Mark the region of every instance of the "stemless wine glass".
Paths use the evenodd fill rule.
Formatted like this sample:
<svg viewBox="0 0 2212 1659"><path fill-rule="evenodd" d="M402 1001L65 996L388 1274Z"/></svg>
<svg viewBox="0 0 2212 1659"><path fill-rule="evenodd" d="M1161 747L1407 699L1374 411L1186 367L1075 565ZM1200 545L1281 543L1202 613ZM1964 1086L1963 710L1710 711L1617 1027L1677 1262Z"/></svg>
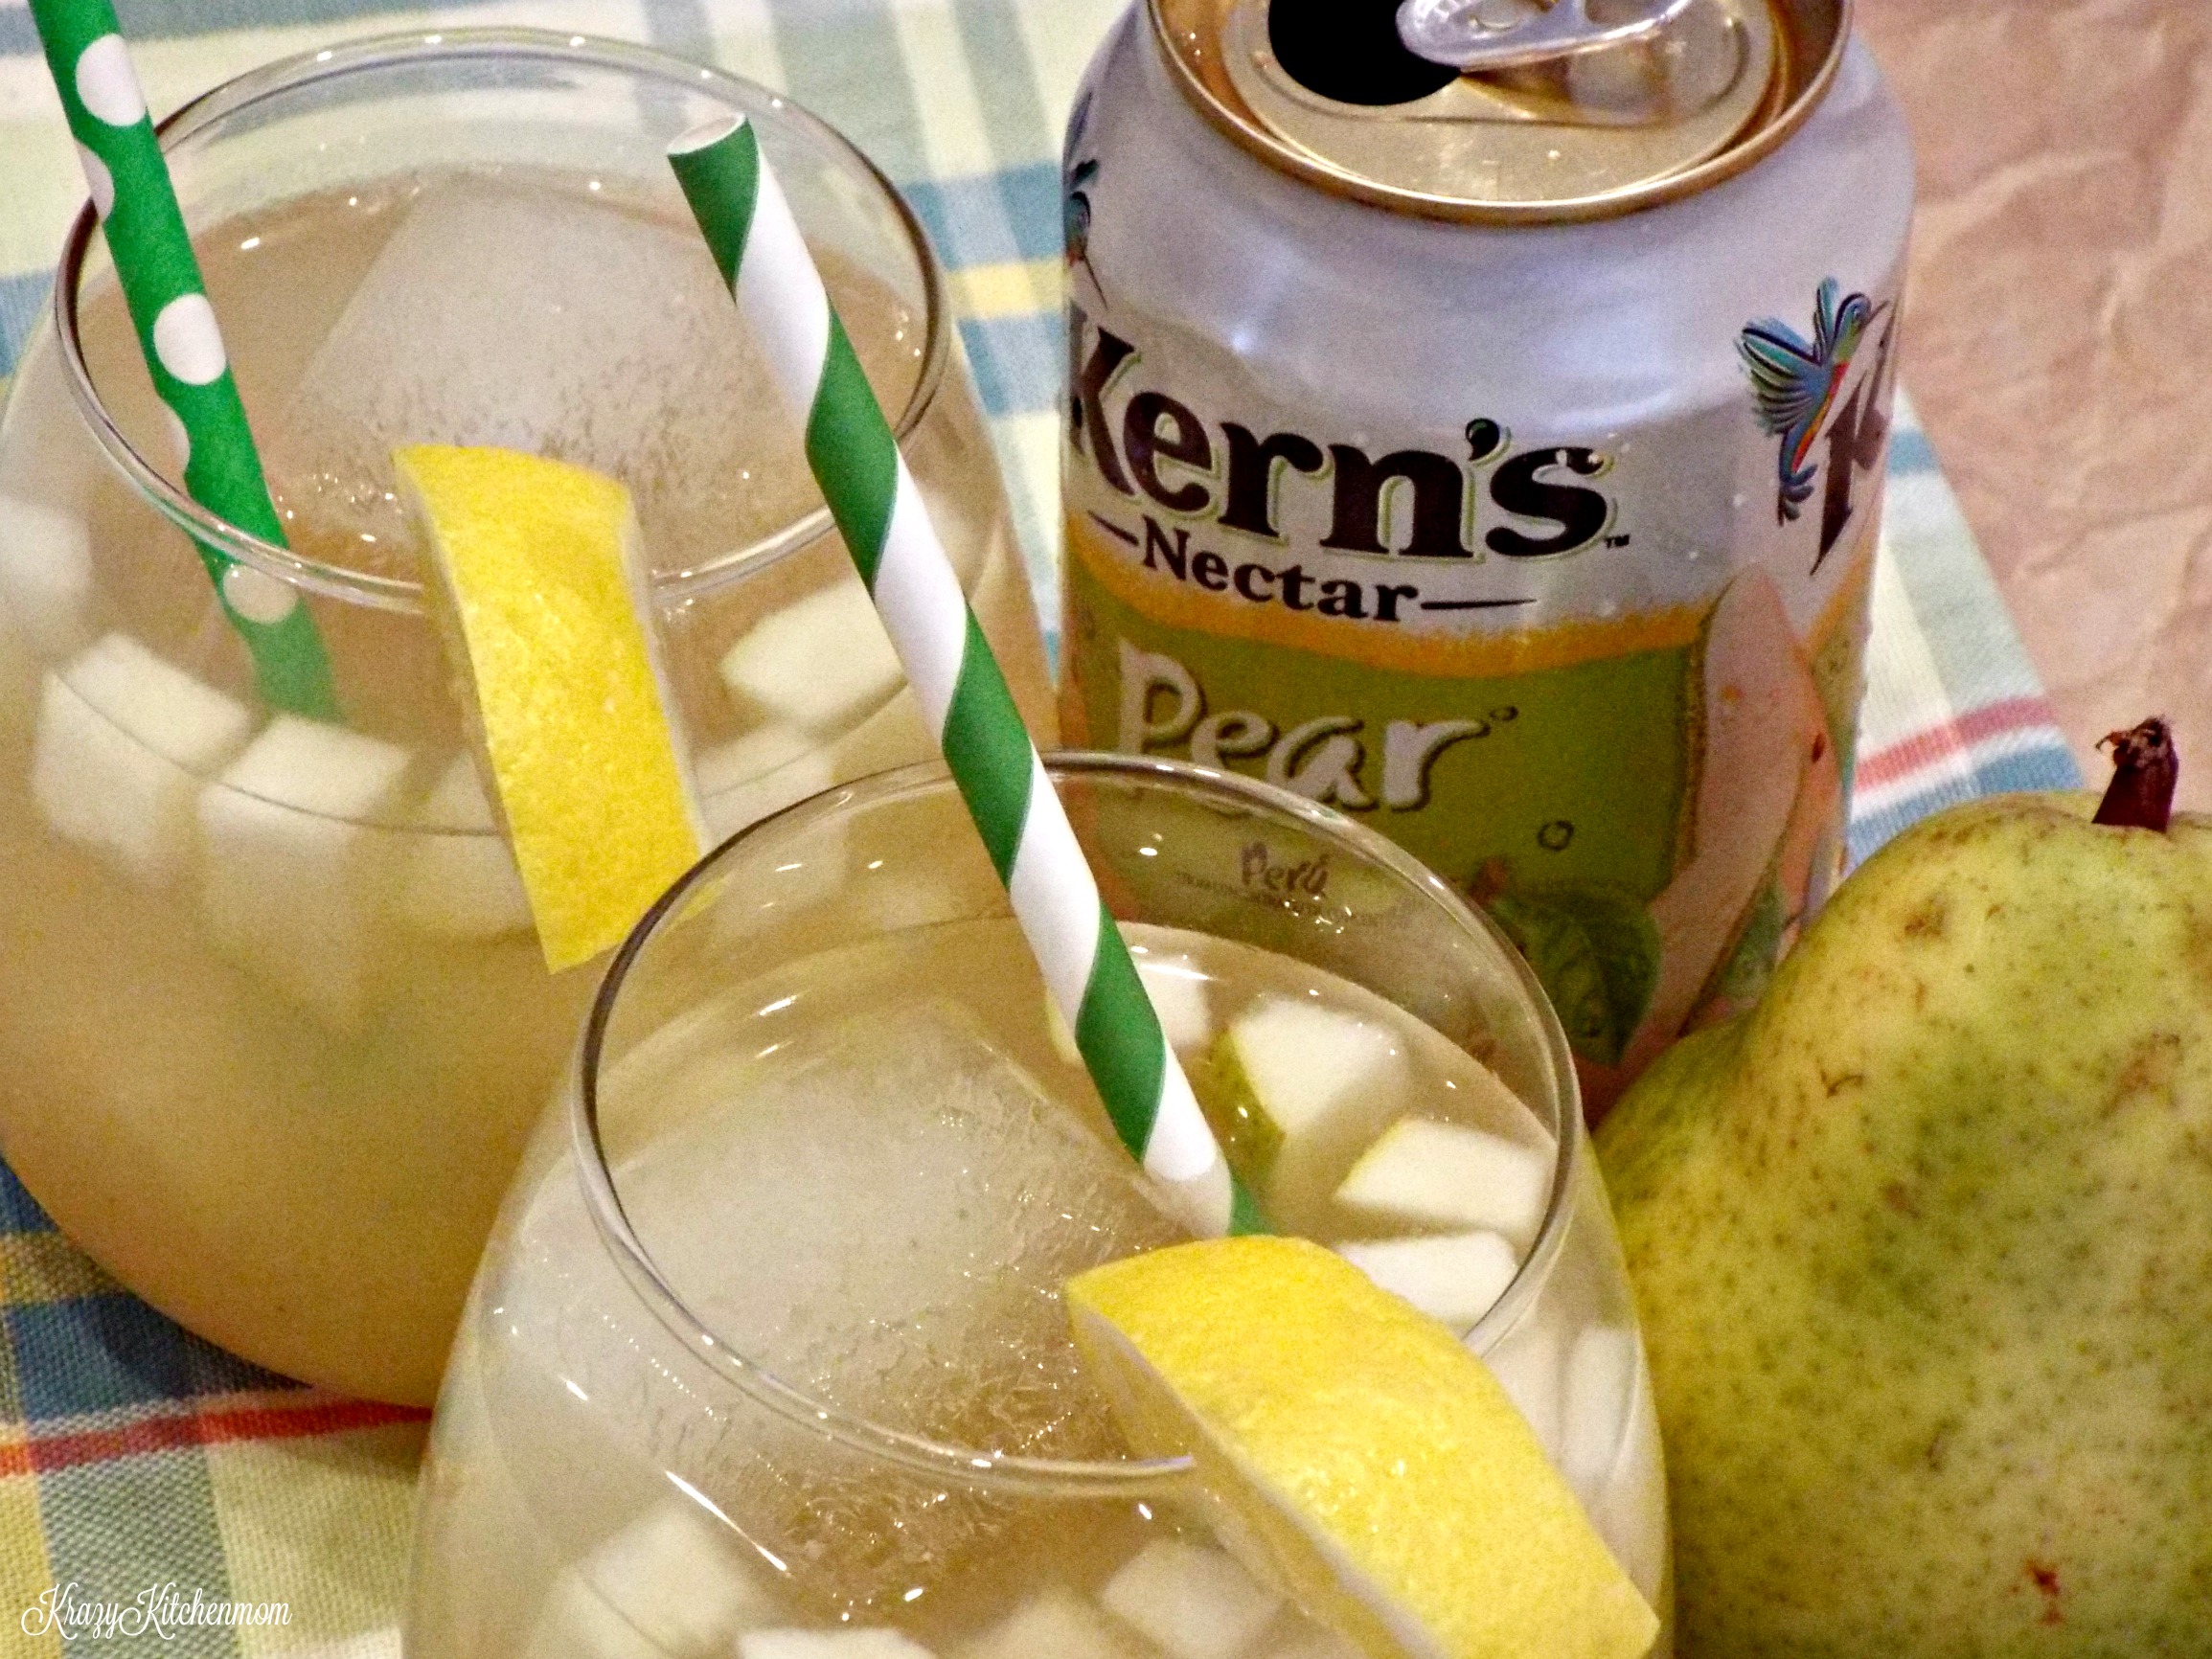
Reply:
<svg viewBox="0 0 2212 1659"><path fill-rule="evenodd" d="M618 953L590 1015L574 1074L543 1118L487 1249L441 1397L422 1489L407 1642L413 1659L695 1659L789 1655L1314 1659L1350 1650L1228 1550L1188 1464L1130 1456L1070 1343L1059 1287L1068 1273L1177 1238L1109 1130L948 776L928 764L834 789L734 837L671 892ZM1467 1329L1634 1581L1663 1608L1669 1557L1660 1449L1633 1307L1560 1026L1525 966L1491 924L1397 848L1338 814L1261 784L1155 759L1063 754L1046 763L1202 1098L1220 1034L1297 1020L1334 1032L1325 1064L1359 1073L1347 1132L1283 1146L1264 1198L1326 1238L1361 1230L1293 1189L1328 1190L1390 1127L1415 1119L1443 1140L1481 1130L1532 1151L1536 1216L1504 1282L1426 1286Z"/></svg>
<svg viewBox="0 0 2212 1659"><path fill-rule="evenodd" d="M291 546L272 546L211 516L180 492L173 423L152 393L89 208L67 243L50 324L30 342L0 424L0 1148L58 1224L128 1286L199 1332L276 1370L352 1392L427 1404L485 1232L590 993L591 972L548 975L471 749L392 481L389 447L411 441L497 444L556 455L620 476L635 498L684 737L718 834L837 782L931 752L900 672L663 157L666 142L703 120L741 111L756 123L1024 711L1049 739L1047 671L1017 549L931 253L914 217L866 159L822 123L765 89L636 47L516 30L462 30L370 40L283 60L218 87L166 122L162 136ZM193 540L239 561L227 580L241 609L304 602L330 645L344 729L264 708Z"/></svg>

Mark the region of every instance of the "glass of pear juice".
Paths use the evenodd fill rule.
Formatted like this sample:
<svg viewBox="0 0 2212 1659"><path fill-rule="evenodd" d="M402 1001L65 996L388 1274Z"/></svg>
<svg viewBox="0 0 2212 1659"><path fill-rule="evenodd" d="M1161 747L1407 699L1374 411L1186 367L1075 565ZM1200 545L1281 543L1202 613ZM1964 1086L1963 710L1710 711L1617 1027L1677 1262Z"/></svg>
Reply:
<svg viewBox="0 0 2212 1659"><path fill-rule="evenodd" d="M948 776L930 763L834 789L744 831L696 868L630 935L599 990L574 1069L539 1124L481 1263L442 1391L422 1483L405 1646L413 1659L1351 1659L1348 1644L1242 1564L1187 1462L1134 1457L1073 1347L1060 1287L1069 1274L1182 1239L1114 1136ZM1660 1446L1630 1293L1560 1026L1530 972L1494 927L1400 850L1324 807L1178 761L1066 753L1046 762L1199 1097L1279 1228L1313 1236L1450 1325L1494 1370L1631 1579L1663 1611L1670 1557Z"/></svg>
<svg viewBox="0 0 2212 1659"><path fill-rule="evenodd" d="M717 837L825 786L933 752L761 364L666 168L665 143L704 119L740 110L756 122L992 644L1038 737L1051 739L1047 670L1017 548L926 239L887 182L830 128L764 89L633 47L516 31L453 31L354 44L269 65L207 94L165 124L164 143L291 547L261 543L183 496L174 424L154 396L88 209L66 247L52 321L29 343L0 422L0 1150L58 1224L125 1284L194 1330L271 1369L354 1394L428 1404L484 1235L591 993L590 969L548 975L422 586L417 537L396 500L390 449L413 442L508 445L594 466L630 489L650 570L680 739ZM244 611L304 602L330 648L344 726L312 723L265 706L190 537L239 558L229 596Z"/></svg>

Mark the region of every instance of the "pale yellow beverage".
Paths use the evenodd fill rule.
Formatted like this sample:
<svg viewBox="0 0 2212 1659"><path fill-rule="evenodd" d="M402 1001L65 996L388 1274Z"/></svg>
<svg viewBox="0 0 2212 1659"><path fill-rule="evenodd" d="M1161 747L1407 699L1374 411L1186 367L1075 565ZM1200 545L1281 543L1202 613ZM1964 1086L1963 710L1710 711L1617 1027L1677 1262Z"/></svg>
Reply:
<svg viewBox="0 0 2212 1659"><path fill-rule="evenodd" d="M127 1285L202 1334L273 1369L352 1393L426 1404L496 1201L575 1034L596 968L549 975L472 747L462 696L419 587L419 546L395 499L389 449L415 441L506 445L582 464L622 480L636 502L683 743L717 837L819 789L930 752L896 662L812 488L800 448L660 158L666 139L706 116L743 107L761 124L858 348L1023 708L1049 741L1047 671L1017 547L930 257L895 195L840 139L758 89L634 49L513 32L362 45L257 72L188 110L170 140L177 181L296 562L208 523L194 528L252 564L232 599L246 610L294 586L330 645L346 726L317 725L265 707L179 517L174 447L105 266L76 243L59 282L80 299L67 328L34 335L0 417L0 1151L61 1227Z"/></svg>
<svg viewBox="0 0 2212 1659"><path fill-rule="evenodd" d="M947 780L917 770L833 793L741 839L690 882L599 998L575 1088L549 1109L489 1245L442 1394L425 1477L406 1642L412 1659L1349 1659L1346 1642L1281 1590L1181 1465L1137 1461L1070 1339L1061 1285L1071 1274L1183 1238L1122 1147L1047 1008L1037 971ZM1253 1181L1278 1226L1313 1236L1454 1329L1491 1365L1630 1580L1663 1607L1668 1565L1663 1467L1633 1307L1556 1024L1497 936L1380 839L1245 786L1152 763L1069 758L1053 768L1171 1037L1219 1123L1235 1098L1264 1102L1284 1132Z"/></svg>

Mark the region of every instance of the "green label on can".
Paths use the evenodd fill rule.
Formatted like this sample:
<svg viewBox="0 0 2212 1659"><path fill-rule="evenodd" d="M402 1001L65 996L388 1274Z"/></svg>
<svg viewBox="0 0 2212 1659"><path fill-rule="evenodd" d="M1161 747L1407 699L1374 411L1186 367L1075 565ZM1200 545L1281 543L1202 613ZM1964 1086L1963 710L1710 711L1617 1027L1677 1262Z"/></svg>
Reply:
<svg viewBox="0 0 2212 1659"><path fill-rule="evenodd" d="M1070 742L1179 758L1261 778L1368 821L1488 911L1522 950L1560 1011L1590 1101L1602 1105L1683 1030L1749 1004L1839 871L1851 735L1858 705L1887 418L1890 305L1821 284L1810 337L1770 317L1742 331L1743 391L1585 443L1476 412L1454 429L1348 419L1342 431L1271 400L1236 357L1202 341L1070 311L1070 399L1066 416L1063 735Z"/></svg>
<svg viewBox="0 0 2212 1659"><path fill-rule="evenodd" d="M1799 642L1774 583L1754 566L1708 602L1616 619L1578 619L1507 634L1438 635L1242 602L1173 579L1167 549L1180 551L1186 571L1206 548L1148 520L1133 549L1117 524L1069 515L1062 731L1071 743L1181 758L1264 779L1368 821L1493 914L1546 985L1593 1092L1609 1092L1699 1010L1716 1016L1750 1001L1839 862L1848 711L1855 708L1871 544L1851 550L1854 567L1816 639Z"/></svg>
<svg viewBox="0 0 2212 1659"><path fill-rule="evenodd" d="M1461 890L1487 901L1555 984L1582 1051L1613 1063L1651 1000L1659 944L1647 907L1670 883L1689 828L1682 814L1696 762L1700 648L1694 613L1621 628L1625 650L1587 626L1565 630L1557 641L1521 640L1494 673L1457 672L1465 648L1436 642L1397 666L1301 650L1288 672L1284 642L1161 621L1115 593L1112 571L1080 525L1070 527L1066 637L1071 657L1062 724L1072 739L1126 752L1174 756L1263 778L1371 821Z"/></svg>

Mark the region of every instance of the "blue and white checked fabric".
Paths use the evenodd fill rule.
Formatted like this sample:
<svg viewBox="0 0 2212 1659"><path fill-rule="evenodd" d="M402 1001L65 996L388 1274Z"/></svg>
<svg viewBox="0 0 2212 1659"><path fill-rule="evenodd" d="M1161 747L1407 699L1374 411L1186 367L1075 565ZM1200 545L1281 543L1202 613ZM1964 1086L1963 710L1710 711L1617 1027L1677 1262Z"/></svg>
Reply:
<svg viewBox="0 0 2212 1659"><path fill-rule="evenodd" d="M1909 404L1901 395L1873 598L1873 627L1852 807L1851 852L1858 862L1912 821L1950 804L1995 791L2079 787L2082 778L1986 565Z"/></svg>
<svg viewBox="0 0 2212 1659"><path fill-rule="evenodd" d="M323 1397L258 1372L189 1336L121 1291L54 1231L13 1179L0 1169L0 1653L60 1654L58 1632L34 1633L17 1616L57 1584L102 1599L127 1599L165 1582L241 1600L287 1602L290 1625L122 1640L100 1650L199 1658L391 1659L421 1423L412 1415ZM421 9L399 0L119 0L121 17L156 114L254 64L353 35L466 24L526 24L646 41L779 86L850 133L913 201L946 266L964 344L1003 464L1043 618L1057 618L1057 401L1063 360L1060 300L1059 134L1083 64L1125 0L480 0ZM1997 789L2074 785L2079 775L1951 494L1907 406L1896 431L1851 844L1859 858L1908 822L1945 804ZM0 0L0 376L6 375L45 303L49 271L83 185L23 0Z"/></svg>

